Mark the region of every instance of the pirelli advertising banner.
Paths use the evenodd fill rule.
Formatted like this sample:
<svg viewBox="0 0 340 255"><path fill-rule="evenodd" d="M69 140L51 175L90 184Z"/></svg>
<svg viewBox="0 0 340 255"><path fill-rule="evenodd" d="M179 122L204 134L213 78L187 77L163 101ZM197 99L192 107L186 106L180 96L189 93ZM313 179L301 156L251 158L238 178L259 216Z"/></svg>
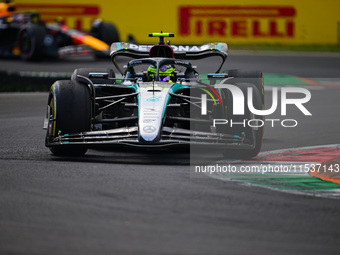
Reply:
<svg viewBox="0 0 340 255"><path fill-rule="evenodd" d="M93 20L99 18L113 23L118 29L121 41L127 41L128 35L132 34L138 43L154 43L154 39L146 37L149 32L175 32L174 43L199 44L214 41L220 41L230 43L310 44L340 44L340 1L336 0L284 0L265 0L259 1L251 0L237 1L199 0L191 1L187 0L157 1L153 0L143 1L138 0L122 1L100 0L96 1L90 0L49 1L29 0L31 1L17 0L18 10L37 10L45 21L50 21L59 16L63 17L68 26L88 31Z"/></svg>

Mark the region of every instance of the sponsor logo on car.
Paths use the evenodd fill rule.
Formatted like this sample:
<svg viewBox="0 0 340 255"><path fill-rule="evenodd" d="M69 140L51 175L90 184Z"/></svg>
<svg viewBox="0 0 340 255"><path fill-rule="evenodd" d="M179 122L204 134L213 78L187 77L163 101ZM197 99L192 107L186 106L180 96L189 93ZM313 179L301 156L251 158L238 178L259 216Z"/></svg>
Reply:
<svg viewBox="0 0 340 255"><path fill-rule="evenodd" d="M147 125L149 126L146 126L142 129L147 133L152 133L156 131L156 128L153 126Z"/></svg>

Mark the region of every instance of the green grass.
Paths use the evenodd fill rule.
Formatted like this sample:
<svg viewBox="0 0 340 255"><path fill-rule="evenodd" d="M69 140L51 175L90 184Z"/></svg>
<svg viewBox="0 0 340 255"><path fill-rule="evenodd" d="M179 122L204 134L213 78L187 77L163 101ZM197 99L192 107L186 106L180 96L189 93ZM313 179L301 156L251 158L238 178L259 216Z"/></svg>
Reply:
<svg viewBox="0 0 340 255"><path fill-rule="evenodd" d="M278 86L294 86L309 85L309 84L295 76L291 75L280 75L268 74L264 74L264 83L265 85Z"/></svg>
<svg viewBox="0 0 340 255"><path fill-rule="evenodd" d="M270 44L228 44L229 50L240 50L261 51L281 51L288 52L286 51L297 52L340 52L340 44L330 45L317 44L315 45L290 45Z"/></svg>

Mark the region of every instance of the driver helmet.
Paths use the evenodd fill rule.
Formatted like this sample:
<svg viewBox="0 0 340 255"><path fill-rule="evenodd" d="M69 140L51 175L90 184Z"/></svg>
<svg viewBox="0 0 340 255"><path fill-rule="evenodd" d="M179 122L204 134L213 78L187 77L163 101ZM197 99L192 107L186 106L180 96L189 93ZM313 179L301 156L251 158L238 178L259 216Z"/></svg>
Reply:
<svg viewBox="0 0 340 255"><path fill-rule="evenodd" d="M174 77L174 70L172 66L168 65L163 65L159 70L159 81L170 82L172 82L172 77ZM150 65L147 71L147 75L148 81L150 81L156 76L157 70L155 67L156 66Z"/></svg>

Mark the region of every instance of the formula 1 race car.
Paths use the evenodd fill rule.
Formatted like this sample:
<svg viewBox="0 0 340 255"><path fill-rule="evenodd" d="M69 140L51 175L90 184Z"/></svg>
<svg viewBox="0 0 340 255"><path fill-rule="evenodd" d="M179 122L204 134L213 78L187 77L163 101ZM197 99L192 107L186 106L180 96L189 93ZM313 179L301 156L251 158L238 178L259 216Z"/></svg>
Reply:
<svg viewBox="0 0 340 255"><path fill-rule="evenodd" d="M52 24L45 24L40 18L39 13L35 12L15 12L15 3L0 3L0 57L10 58L13 57L20 57L24 60L40 60L44 58L57 58L72 55L84 55L93 54L98 57L109 56L109 48L111 43L119 41L119 36L116 28L110 23L104 22L99 19L93 22L90 34L86 34L80 31L74 29L70 29L66 26L62 24L62 20L58 20Z"/></svg>
<svg viewBox="0 0 340 255"><path fill-rule="evenodd" d="M82 155L90 148L119 145L148 148L162 148L178 146L213 146L221 149L225 157L249 158L257 155L261 149L263 137L263 116L256 115L254 109L262 110L264 105L263 75L258 71L250 71L231 70L219 73L227 57L228 46L224 43L210 43L202 45L170 45L170 42L164 44L164 37L174 37L173 33L151 33L149 37L160 37L158 45L137 45L129 43L119 42L111 44L111 58L118 72L115 74L111 68L81 68L74 70L70 80L59 80L52 85L49 93L44 127L47 131L45 144L55 155ZM197 71L197 67L187 60L203 60L207 62L209 57L217 57L220 63L214 73L200 75ZM242 94L252 102L252 107L242 98ZM209 67L214 63L209 62Z"/></svg>

